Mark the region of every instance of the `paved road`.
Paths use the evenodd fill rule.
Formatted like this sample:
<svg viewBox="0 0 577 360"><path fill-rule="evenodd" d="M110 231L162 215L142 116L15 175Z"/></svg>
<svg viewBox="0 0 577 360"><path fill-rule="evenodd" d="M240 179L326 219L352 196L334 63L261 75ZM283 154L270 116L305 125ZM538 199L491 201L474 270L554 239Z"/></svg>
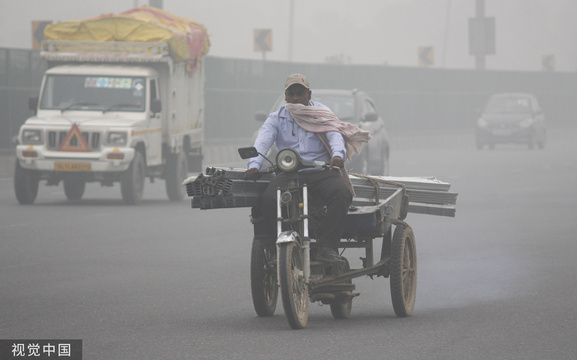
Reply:
<svg viewBox="0 0 577 360"><path fill-rule="evenodd" d="M83 338L85 359L370 359L577 359L577 261L577 221L577 144L574 140L575 129L551 131L545 151L529 151L525 147L503 146L491 151L475 151L473 143L451 142L451 146L405 146L393 152L392 175L406 176L433 175L450 183L459 196L456 219L410 214L406 220L415 230L419 260L417 302L413 317L396 319L390 300L388 280L380 278L354 280L361 295L354 300L352 318L342 321L333 320L328 307L311 306L309 325L304 331L291 331L279 305L273 318L256 318L252 306L249 285L250 228L247 209L204 211L190 209L188 201L174 203L166 200L163 183L147 184L144 203L136 208L122 205L118 187L112 189L91 185L81 203L66 202L62 188L42 186L36 205L19 206L13 196L11 178L0 179L0 339L29 338ZM358 254L346 253L355 265Z"/></svg>

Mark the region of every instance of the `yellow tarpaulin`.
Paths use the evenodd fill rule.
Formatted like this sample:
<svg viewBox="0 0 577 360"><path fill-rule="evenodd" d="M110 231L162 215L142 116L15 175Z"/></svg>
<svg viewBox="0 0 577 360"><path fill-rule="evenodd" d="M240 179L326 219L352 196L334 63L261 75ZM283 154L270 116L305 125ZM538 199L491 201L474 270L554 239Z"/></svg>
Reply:
<svg viewBox="0 0 577 360"><path fill-rule="evenodd" d="M175 62L187 61L190 72L194 71L203 56L209 52L210 43L206 29L203 25L193 20L171 14L165 11L148 6L142 6L117 14L106 14L83 20L60 22L46 26L44 34L46 40L104 41L149 42L156 42L169 43Z"/></svg>

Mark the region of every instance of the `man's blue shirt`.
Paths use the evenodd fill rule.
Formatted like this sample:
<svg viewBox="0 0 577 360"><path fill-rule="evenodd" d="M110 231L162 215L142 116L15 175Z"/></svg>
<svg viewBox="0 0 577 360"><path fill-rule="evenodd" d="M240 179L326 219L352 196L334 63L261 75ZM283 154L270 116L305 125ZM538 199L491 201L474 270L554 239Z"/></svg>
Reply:
<svg viewBox="0 0 577 360"><path fill-rule="evenodd" d="M315 133L308 132L299 126L288 112L283 105L280 110L270 114L261 128L254 145L259 153L266 154L275 142L279 150L289 147L295 149L303 159L311 161L323 161L328 163L331 157L338 156L345 160L346 153L344 140L341 134L333 131L325 133L331 148L333 154L329 154L321 141ZM255 168L260 169L264 160L261 156L249 159L247 168ZM318 102L310 101L314 106L325 106Z"/></svg>

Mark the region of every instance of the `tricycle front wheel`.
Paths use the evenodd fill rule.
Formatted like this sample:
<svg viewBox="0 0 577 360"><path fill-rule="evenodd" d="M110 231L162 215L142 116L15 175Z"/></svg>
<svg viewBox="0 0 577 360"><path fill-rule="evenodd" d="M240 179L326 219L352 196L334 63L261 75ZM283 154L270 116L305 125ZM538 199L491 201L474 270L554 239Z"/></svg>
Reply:
<svg viewBox="0 0 577 360"><path fill-rule="evenodd" d="M307 326L308 319L308 303L309 299L308 292L308 286L305 282L304 271L304 258L302 248L295 242L281 244L279 252L279 270L281 294L284 311L290 326L294 329L301 329Z"/></svg>
<svg viewBox="0 0 577 360"><path fill-rule="evenodd" d="M397 226L394 232L391 249L390 274L390 287L393 306L395 313L398 317L406 317L411 315L414 308L416 295L417 275L417 261L415 241L415 237L412 228L408 225L405 227Z"/></svg>

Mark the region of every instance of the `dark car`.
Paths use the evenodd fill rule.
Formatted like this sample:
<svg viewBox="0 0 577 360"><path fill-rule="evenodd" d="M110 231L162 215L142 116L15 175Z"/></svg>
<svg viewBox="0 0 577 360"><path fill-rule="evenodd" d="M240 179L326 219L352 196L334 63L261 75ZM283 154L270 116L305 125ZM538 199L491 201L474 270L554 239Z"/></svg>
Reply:
<svg viewBox="0 0 577 360"><path fill-rule="evenodd" d="M526 144L531 150L537 146L541 149L544 148L546 137L546 126L544 114L535 96L530 94L516 93L493 94L489 99L480 117L477 122L476 135L476 144L478 149L482 149L487 144L492 150L496 144L509 143L515 143Z"/></svg>
<svg viewBox="0 0 577 360"><path fill-rule="evenodd" d="M352 123L362 129L370 132L372 138L368 143L363 145L361 154L353 156L350 162L346 163L346 169L356 173L376 175L389 175L389 153L390 149L388 136L383 119L379 114L374 102L367 93L357 90L315 89L312 93L312 100L317 101L330 108L340 120ZM283 93L275 102L271 110L273 112L278 111L285 103ZM265 111L256 112L255 119L264 123L268 115ZM273 147L267 157L273 161L277 150ZM258 131L253 136L253 141L256 137Z"/></svg>

